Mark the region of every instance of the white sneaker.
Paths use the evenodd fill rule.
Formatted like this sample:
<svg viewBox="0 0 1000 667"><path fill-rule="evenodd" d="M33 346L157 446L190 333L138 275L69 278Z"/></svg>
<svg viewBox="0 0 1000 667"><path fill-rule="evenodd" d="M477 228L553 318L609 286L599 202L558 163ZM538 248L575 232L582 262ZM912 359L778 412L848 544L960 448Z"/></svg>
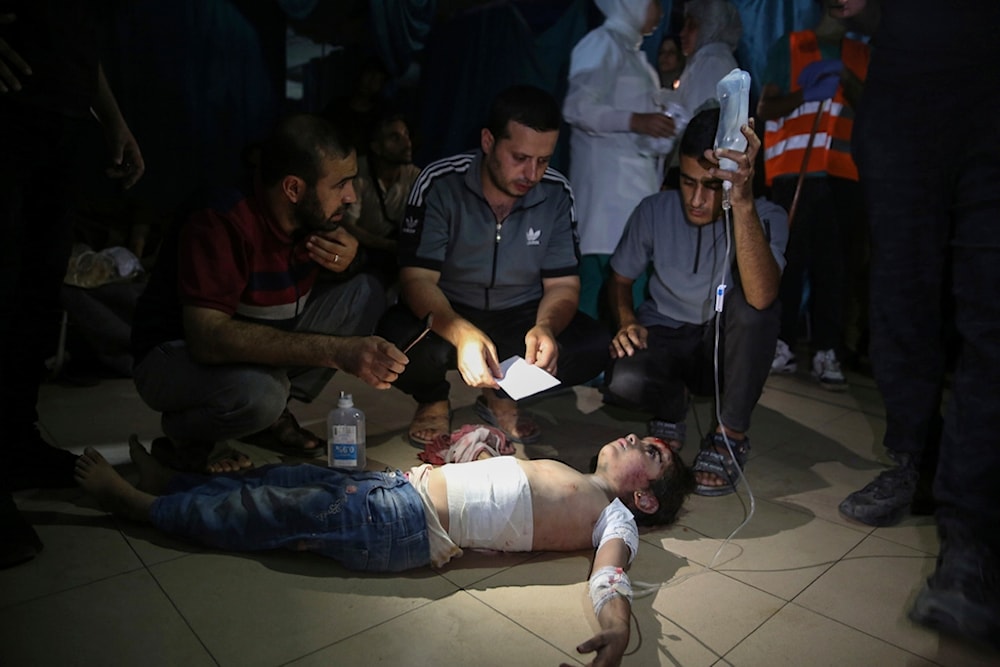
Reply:
<svg viewBox="0 0 1000 667"><path fill-rule="evenodd" d="M846 381L841 369L839 362L833 349L819 351L814 355L812 363L812 376L816 379L823 388L832 391L844 391L847 387Z"/></svg>
<svg viewBox="0 0 1000 667"><path fill-rule="evenodd" d="M783 340L778 339L776 345L776 349L770 372L772 374L786 374L795 373L797 369L797 364L794 355L788 345Z"/></svg>

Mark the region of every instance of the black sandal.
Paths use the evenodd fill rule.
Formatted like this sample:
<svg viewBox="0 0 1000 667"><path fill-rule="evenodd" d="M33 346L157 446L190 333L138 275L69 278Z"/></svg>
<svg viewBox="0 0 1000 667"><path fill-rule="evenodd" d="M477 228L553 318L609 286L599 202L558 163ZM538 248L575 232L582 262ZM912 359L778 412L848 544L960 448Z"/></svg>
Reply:
<svg viewBox="0 0 1000 667"><path fill-rule="evenodd" d="M686 440L686 424L682 422L675 423L657 419L650 419L647 425L647 434L652 437L656 438L665 442L673 451L678 452L683 448ZM676 448L670 445L672 442L677 444Z"/></svg>
<svg viewBox="0 0 1000 667"><path fill-rule="evenodd" d="M743 440L739 441L729 438L733 456L730 456L725 437L720 433L711 433L702 441L701 448L694 461L693 472L697 472L709 473L729 483L720 485L697 484L695 491L698 495L715 497L727 495L735 492L748 458L750 447L749 437L745 435Z"/></svg>

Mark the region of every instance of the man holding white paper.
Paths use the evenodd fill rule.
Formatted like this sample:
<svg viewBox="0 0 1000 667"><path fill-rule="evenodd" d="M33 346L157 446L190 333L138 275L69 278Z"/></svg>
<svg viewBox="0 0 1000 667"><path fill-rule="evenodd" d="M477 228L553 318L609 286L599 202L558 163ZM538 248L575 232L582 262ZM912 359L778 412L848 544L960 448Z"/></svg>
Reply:
<svg viewBox="0 0 1000 667"><path fill-rule="evenodd" d="M481 418L503 430L509 439L529 444L540 438L539 426L517 409L516 401L500 391L501 361L517 356L568 384L581 384L602 372L608 359L609 334L594 320L579 312L578 243L572 191L566 177L547 166L556 145L561 118L557 102L546 92L530 86L512 86L494 99L486 128L482 128L480 150L439 160L424 169L413 187L399 235L401 303L390 309L379 324L379 334L394 342L406 340L418 332L420 318L433 314L432 333L410 351L408 368L394 384L419 403L409 429L409 441L419 448L450 431L448 370L457 368L467 385L484 389L476 407Z"/></svg>

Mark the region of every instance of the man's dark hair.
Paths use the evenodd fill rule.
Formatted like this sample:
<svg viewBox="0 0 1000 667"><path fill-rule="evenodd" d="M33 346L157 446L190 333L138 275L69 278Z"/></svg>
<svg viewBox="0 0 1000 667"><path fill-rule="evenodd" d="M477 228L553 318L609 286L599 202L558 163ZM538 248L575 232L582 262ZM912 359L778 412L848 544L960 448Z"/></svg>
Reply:
<svg viewBox="0 0 1000 667"><path fill-rule="evenodd" d="M696 487L696 482L693 470L675 453L671 463L664 475L650 483L650 490L657 499L659 504L657 511L652 513L647 513L635 508L630 508L635 518L637 525L646 526L664 526L669 525L676 521L679 512L688 495L692 493Z"/></svg>
<svg viewBox="0 0 1000 667"><path fill-rule="evenodd" d="M402 121L410 130L410 125L404 113L399 109L392 107L387 107L378 111L374 118L370 128L369 135L366 139L368 143L375 141L380 138L382 131L389 125L398 121Z"/></svg>
<svg viewBox="0 0 1000 667"><path fill-rule="evenodd" d="M348 156L352 149L342 133L328 120L320 116L311 114L295 114L281 120L271 135L261 147L260 165L262 182L266 185L272 185L288 175L300 176L311 188L319 179L322 162L326 159L342 159Z"/></svg>
<svg viewBox="0 0 1000 667"><path fill-rule="evenodd" d="M720 111L718 107L704 109L697 113L687 126L684 132L679 149L682 156L701 158L705 150L713 148L720 116Z"/></svg>
<svg viewBox="0 0 1000 667"><path fill-rule="evenodd" d="M514 85L503 90L494 99L491 105L486 126L496 140L508 137L508 123L513 120L538 132L558 131L562 120L560 108L554 97L549 93L537 87L528 85Z"/></svg>

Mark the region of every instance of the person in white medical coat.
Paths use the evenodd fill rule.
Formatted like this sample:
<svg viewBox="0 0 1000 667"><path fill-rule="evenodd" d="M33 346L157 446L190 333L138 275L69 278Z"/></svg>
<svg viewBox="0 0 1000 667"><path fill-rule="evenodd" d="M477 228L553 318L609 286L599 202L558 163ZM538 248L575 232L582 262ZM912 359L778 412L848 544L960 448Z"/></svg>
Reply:
<svg viewBox="0 0 1000 667"><path fill-rule="evenodd" d="M677 129L673 118L665 112L657 73L640 49L643 36L652 32L663 16L659 0L594 0L607 19L602 25L584 36L572 50L568 92L563 105L563 116L571 126L570 149L570 180L573 187L579 224L581 288L579 310L599 319L602 287L609 274L608 262L621 236L629 216L640 200L660 190L663 158L670 152ZM645 280L636 283L636 303L642 302Z"/></svg>

